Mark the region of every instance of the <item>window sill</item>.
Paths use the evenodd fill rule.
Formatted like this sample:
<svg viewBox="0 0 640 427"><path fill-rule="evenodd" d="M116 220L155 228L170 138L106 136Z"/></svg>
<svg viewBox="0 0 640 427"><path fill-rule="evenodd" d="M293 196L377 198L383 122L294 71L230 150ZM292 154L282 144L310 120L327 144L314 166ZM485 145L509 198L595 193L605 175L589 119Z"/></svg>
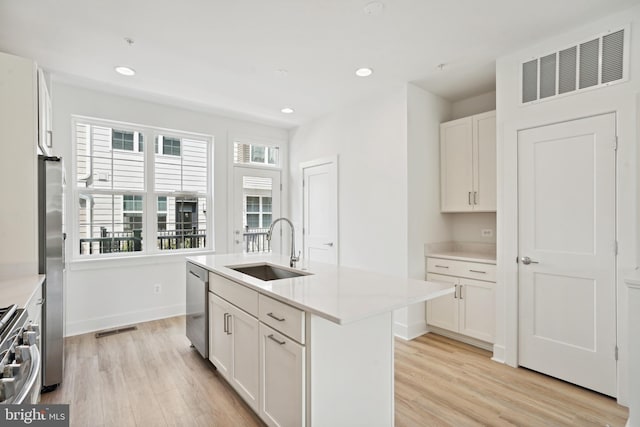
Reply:
<svg viewBox="0 0 640 427"><path fill-rule="evenodd" d="M196 251L183 251L167 253L159 253L139 255L119 256L112 256L97 258L76 258L68 263L68 270L73 271L93 270L110 268L138 266L158 264L185 262L185 258L191 256L214 254L214 250L198 250Z"/></svg>

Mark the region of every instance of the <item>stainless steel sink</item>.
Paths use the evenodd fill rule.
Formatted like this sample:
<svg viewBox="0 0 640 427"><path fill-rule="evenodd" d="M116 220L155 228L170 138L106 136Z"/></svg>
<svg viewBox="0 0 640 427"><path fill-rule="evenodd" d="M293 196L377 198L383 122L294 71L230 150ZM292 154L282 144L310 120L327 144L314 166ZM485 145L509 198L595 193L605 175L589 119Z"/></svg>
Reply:
<svg viewBox="0 0 640 427"><path fill-rule="evenodd" d="M228 268L264 281L278 280L281 279L293 278L302 276L311 275L312 273L298 271L282 268L264 263L262 264L243 265L235 266L226 266Z"/></svg>

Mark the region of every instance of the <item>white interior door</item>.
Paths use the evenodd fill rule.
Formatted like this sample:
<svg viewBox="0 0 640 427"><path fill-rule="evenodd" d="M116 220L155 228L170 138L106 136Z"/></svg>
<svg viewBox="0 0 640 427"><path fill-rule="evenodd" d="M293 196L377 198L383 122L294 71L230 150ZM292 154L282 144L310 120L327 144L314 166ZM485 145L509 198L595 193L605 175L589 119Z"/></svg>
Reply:
<svg viewBox="0 0 640 427"><path fill-rule="evenodd" d="M519 255L519 364L611 396L616 396L616 363L615 356L616 336L615 267L616 263L615 234L615 162L616 119L614 113L521 131L518 136Z"/></svg>
<svg viewBox="0 0 640 427"><path fill-rule="evenodd" d="M280 171L274 170L239 167L234 167L233 216L232 252L241 253L275 252L280 253L281 236L279 231L274 233L272 241L268 243L266 235L272 221L280 217L281 198Z"/></svg>
<svg viewBox="0 0 640 427"><path fill-rule="evenodd" d="M334 264L338 264L338 192L337 169L337 159L333 158L329 160L307 163L302 165L303 185L303 211L304 253L305 259Z"/></svg>

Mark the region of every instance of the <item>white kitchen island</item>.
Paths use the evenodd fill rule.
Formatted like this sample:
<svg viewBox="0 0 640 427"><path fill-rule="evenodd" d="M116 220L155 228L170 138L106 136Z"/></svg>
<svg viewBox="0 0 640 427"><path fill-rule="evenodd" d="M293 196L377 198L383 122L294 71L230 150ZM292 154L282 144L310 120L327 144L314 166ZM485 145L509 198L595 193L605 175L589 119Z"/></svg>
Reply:
<svg viewBox="0 0 640 427"><path fill-rule="evenodd" d="M391 277L360 270L319 263L299 262L296 269L309 275L265 281L234 270L230 267L266 264L288 269L289 259L280 255L233 254L190 257L186 260L209 270L209 359L256 413L270 426L394 426L394 350L392 313L396 309L451 293L455 290L450 285Z"/></svg>

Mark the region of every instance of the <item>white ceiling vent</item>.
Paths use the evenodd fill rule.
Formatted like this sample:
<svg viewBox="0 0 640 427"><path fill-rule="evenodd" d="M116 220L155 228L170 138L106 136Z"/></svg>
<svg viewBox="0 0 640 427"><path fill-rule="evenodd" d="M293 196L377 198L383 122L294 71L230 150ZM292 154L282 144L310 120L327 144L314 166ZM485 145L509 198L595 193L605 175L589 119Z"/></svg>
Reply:
<svg viewBox="0 0 640 427"><path fill-rule="evenodd" d="M594 88L606 86L627 80L629 59L629 31L627 27L592 37L585 41L549 54L544 55L522 62L521 75L522 104L545 100L559 96Z"/></svg>

